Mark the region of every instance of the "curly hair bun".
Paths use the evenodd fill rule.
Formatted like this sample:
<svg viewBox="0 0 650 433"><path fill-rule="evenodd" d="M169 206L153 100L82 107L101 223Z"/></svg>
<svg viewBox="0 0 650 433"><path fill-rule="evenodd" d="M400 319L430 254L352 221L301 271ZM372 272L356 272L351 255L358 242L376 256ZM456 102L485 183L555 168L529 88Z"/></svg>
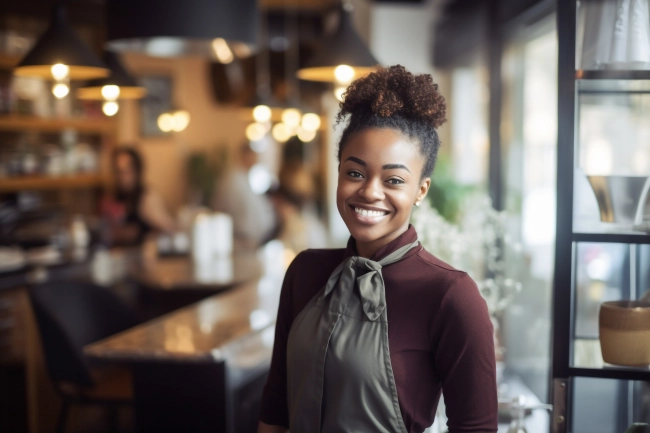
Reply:
<svg viewBox="0 0 650 433"><path fill-rule="evenodd" d="M444 97L438 92L438 85L434 83L430 74L413 75L400 64L386 68L380 68L376 71L354 81L344 93L337 119L341 120L348 114L355 116L359 114L363 115L372 114L379 117L388 117L397 115L430 124L436 129L446 121L446 105Z"/></svg>

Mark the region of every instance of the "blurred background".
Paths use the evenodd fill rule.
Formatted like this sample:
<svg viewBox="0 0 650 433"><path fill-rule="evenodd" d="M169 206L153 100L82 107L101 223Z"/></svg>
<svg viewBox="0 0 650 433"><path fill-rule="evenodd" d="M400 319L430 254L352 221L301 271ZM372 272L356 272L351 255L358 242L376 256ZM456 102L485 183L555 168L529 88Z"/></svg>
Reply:
<svg viewBox="0 0 650 433"><path fill-rule="evenodd" d="M649 0L211 0L4 0L0 6L0 432L256 431L258 404L269 363L280 287L285 268L302 249L345 247L349 234L336 209L337 144L343 125L334 125L340 99L348 83L382 65L402 64L413 73L430 73L448 102L448 122L439 129L442 145L427 202L412 215L423 245L435 255L472 275L487 302L496 332L501 432L622 432L634 422L650 422L650 323L647 296L650 285L650 122L650 23ZM603 319L604 302L626 300L620 319ZM447 432L443 401L431 432Z"/></svg>

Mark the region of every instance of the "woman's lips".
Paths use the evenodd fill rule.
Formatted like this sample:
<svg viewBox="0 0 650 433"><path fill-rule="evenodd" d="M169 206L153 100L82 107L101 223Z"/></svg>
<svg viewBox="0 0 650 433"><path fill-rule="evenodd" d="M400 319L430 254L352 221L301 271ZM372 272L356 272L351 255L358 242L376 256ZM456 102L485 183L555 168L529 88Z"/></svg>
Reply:
<svg viewBox="0 0 650 433"><path fill-rule="evenodd" d="M349 205L353 212L352 213L353 217L359 222L365 224L375 224L379 222L385 218L390 212L386 210L383 210L375 208L369 208L353 205Z"/></svg>

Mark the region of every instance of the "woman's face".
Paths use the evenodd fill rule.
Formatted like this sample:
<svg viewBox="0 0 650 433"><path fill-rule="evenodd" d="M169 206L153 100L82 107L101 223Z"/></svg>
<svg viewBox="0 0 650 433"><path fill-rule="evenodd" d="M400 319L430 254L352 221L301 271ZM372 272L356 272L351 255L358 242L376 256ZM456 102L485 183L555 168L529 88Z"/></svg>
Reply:
<svg viewBox="0 0 650 433"><path fill-rule="evenodd" d="M426 158L420 154L419 146L396 130L385 128L371 128L352 134L342 151L339 172L337 194L337 207L351 234L357 242L375 243L378 247L393 240L407 229L413 205L424 198L430 185L430 178L420 179Z"/></svg>
<svg viewBox="0 0 650 433"><path fill-rule="evenodd" d="M115 175L118 188L120 191L129 192L133 191L135 189L137 181L136 177L137 175L133 166L133 162L131 156L125 153L121 153L116 156L114 168L115 168Z"/></svg>

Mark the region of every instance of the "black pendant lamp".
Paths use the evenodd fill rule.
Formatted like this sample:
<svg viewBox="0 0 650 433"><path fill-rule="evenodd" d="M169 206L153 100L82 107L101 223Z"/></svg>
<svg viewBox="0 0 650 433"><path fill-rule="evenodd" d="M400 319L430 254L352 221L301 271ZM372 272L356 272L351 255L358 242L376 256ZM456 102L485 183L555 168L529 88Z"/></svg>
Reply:
<svg viewBox="0 0 650 433"><path fill-rule="evenodd" d="M338 83L342 85L349 84L354 78L365 75L373 71L377 65L377 61L354 28L351 15L352 7L350 3L344 2L340 8L340 20L337 30L323 41L315 53L297 73L298 78L305 80Z"/></svg>
<svg viewBox="0 0 650 433"><path fill-rule="evenodd" d="M146 89L138 84L134 77L128 73L117 54L111 51L105 51L103 59L110 71L110 75L105 78L91 81L85 86L81 87L78 91L77 95L78 99L95 100L107 99L102 93L106 93L106 91L102 92L104 86L115 86L119 87L119 95L116 99L140 99L146 96Z"/></svg>
<svg viewBox="0 0 650 433"><path fill-rule="evenodd" d="M117 54L110 51L105 51L104 56L104 61L110 70L110 75L102 79L92 80L86 85L78 89L77 98L85 100L97 100L104 101L102 108L105 115L112 116L116 114L119 109L118 100L136 99L140 99L146 96L146 89L138 84L133 76L130 75L121 62Z"/></svg>
<svg viewBox="0 0 650 433"><path fill-rule="evenodd" d="M111 0L106 2L107 16L107 45L109 49L120 52L138 52L153 56L168 57L191 55L199 55L218 59L217 51L224 41L236 55L243 57L249 54L254 44L257 25L257 0L252 0Z"/></svg>
<svg viewBox="0 0 650 433"><path fill-rule="evenodd" d="M13 71L16 76L33 77L51 80L85 80L106 77L110 72L99 58L79 37L72 28L69 22L64 8L59 4L55 4L50 24L46 31Z"/></svg>

